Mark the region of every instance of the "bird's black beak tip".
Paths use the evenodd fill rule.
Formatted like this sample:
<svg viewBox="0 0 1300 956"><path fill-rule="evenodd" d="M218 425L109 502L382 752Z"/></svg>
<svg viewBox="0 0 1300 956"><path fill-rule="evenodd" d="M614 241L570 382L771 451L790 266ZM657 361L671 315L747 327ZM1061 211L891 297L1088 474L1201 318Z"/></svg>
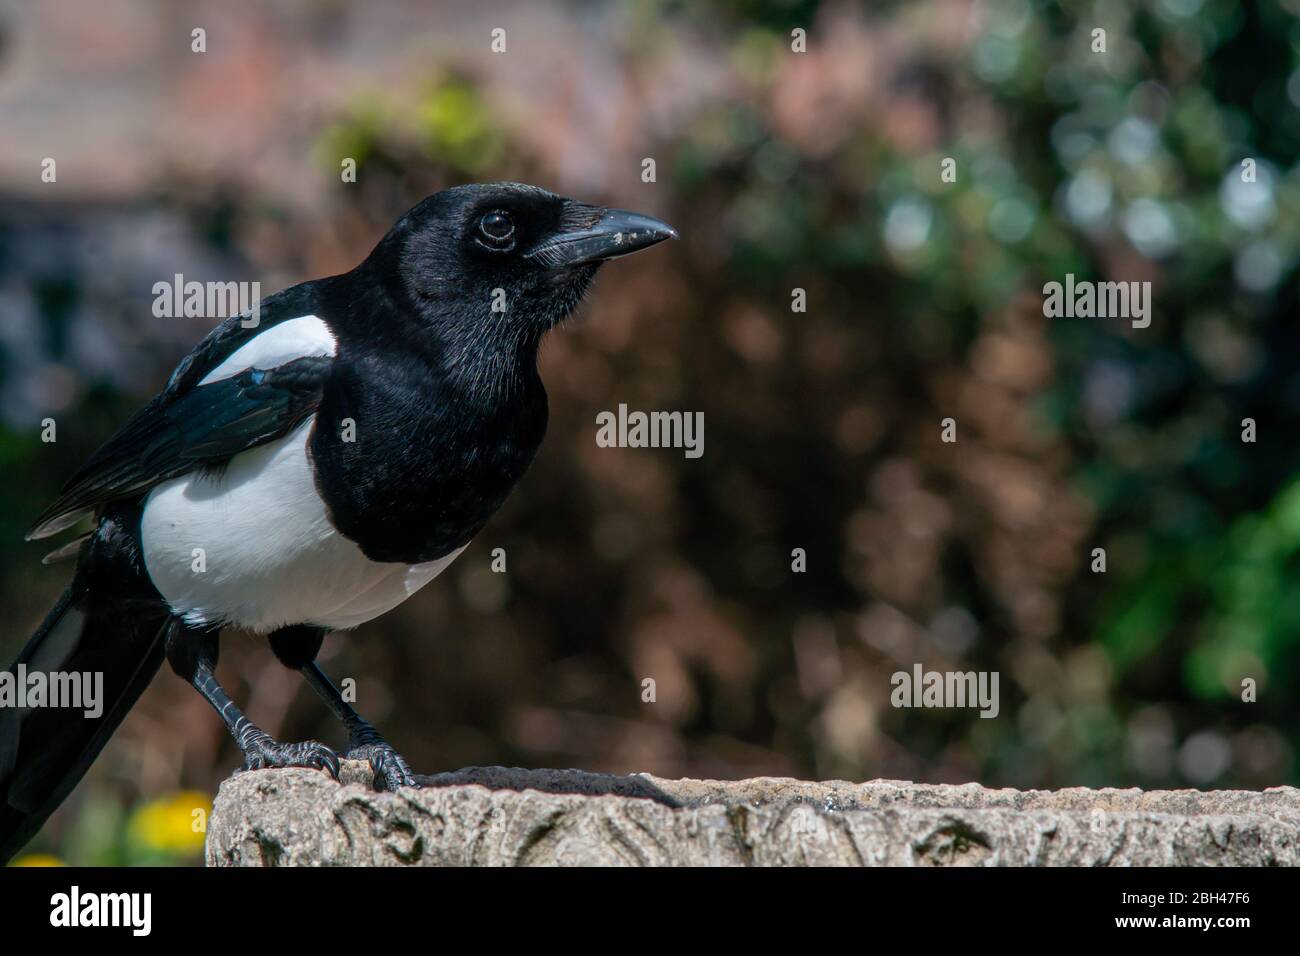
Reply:
<svg viewBox="0 0 1300 956"><path fill-rule="evenodd" d="M614 245L610 258L649 247L665 240L680 238L677 230L665 222L652 217L620 210L608 210L598 225L608 234L613 233Z"/></svg>

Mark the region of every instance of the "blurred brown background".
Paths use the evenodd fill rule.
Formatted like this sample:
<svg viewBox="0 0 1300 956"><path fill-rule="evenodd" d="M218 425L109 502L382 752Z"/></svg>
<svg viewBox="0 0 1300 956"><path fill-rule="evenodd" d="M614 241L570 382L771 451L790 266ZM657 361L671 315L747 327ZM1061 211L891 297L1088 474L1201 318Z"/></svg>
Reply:
<svg viewBox="0 0 1300 956"><path fill-rule="evenodd" d="M1127 4L763 2L166 4L158 0L0 4L0 590L11 611L0 658L10 660L67 580L21 534L69 475L155 389L212 322L151 316L155 281L260 279L264 293L354 266L407 206L447 184L508 179L662 216L683 240L603 269L578 321L548 340L541 361L553 408L547 443L514 498L450 570L399 610L325 645L326 671L358 680L358 706L422 772L495 763L727 778L764 774L1043 786L1265 786L1296 781L1300 511L1294 446L1300 390L1294 335L1300 85L1296 3L1165 0ZM239 762L222 726L198 695L165 671L35 847L86 863L192 858L188 814ZM323 707L255 636L227 633L219 675L253 720L278 736L343 742ZM1157 311L1146 331L1115 319L1044 319L1041 287L1065 277L1153 281ZM920 662L929 670L999 670L1001 714L891 708L889 675ZM595 415L618 407L704 412L706 454L596 447ZM39 442L44 417L58 421L58 443ZM942 418L958 421L957 443L939 441ZM1244 416L1258 420L1258 442L1239 440ZM1088 569L1094 547L1107 548L1106 574ZM1245 677L1259 682L1259 702L1240 702ZM358 182L341 182L343 158L358 160ZM942 158L957 159L957 182L940 181ZM57 159L57 183L40 181L43 158ZM807 290L807 313L791 312L792 289ZM1256 159L1257 181L1241 182L1242 158ZM496 547L506 549L508 574L489 568ZM807 53L790 50L794 28L807 30ZM1095 27L1107 29L1106 54L1090 49ZM807 572L791 571L792 549L806 549ZM207 53L191 52L193 28L205 29ZM506 53L490 52L495 27L506 29ZM656 159L657 182L641 182L645 157ZM642 679L656 680L657 701L642 702Z"/></svg>

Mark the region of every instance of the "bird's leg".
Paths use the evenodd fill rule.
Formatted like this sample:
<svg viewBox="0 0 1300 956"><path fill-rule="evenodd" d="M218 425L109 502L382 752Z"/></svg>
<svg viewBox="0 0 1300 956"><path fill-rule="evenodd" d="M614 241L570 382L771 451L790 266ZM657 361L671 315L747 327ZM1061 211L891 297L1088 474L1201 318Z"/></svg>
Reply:
<svg viewBox="0 0 1300 956"><path fill-rule="evenodd" d="M278 629L270 637L272 649L284 665L298 670L335 715L347 728L349 735L349 750L343 755L350 759L367 760L371 765L375 789L393 791L400 787L418 785L409 766L401 755L383 739L376 729L355 710L315 661L325 633L323 629L306 626L296 626Z"/></svg>
<svg viewBox="0 0 1300 956"><path fill-rule="evenodd" d="M299 669L306 680L349 730L349 747L346 758L368 760L373 772L376 789L394 791L399 787L418 785L409 766L401 755L383 739L376 729L359 715L320 668L314 661Z"/></svg>
<svg viewBox="0 0 1300 956"><path fill-rule="evenodd" d="M243 771L276 767L302 767L320 769L337 778L339 773L338 756L321 742L280 743L251 722L233 702L216 680L214 672L218 656L218 628L195 628L174 617L169 623L165 645L167 658L174 671L200 692L222 718L245 758Z"/></svg>

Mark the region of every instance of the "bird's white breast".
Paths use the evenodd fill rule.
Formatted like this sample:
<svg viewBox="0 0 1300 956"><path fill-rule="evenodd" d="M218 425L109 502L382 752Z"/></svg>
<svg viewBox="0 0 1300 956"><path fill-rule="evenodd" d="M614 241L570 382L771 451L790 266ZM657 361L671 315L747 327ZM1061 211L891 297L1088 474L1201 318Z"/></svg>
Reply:
<svg viewBox="0 0 1300 956"><path fill-rule="evenodd" d="M332 527L314 484L307 446L314 415L285 437L235 456L222 472L186 475L159 485L147 496L142 519L142 540L146 566L155 585L174 610L192 624L230 623L264 633L288 624L310 624L330 628L352 628L395 607L442 571L463 549L420 565L373 562Z"/></svg>

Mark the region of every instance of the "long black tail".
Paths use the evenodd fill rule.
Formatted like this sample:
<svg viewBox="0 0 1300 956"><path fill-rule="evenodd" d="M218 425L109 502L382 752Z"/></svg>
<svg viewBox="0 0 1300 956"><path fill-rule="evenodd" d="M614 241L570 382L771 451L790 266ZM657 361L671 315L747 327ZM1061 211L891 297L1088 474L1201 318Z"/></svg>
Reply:
<svg viewBox="0 0 1300 956"><path fill-rule="evenodd" d="M86 707L0 707L0 866L19 851L74 788L155 675L163 660L168 611L147 576L136 545L137 509L125 508L102 517L95 532L83 544L73 581L8 671L16 680L22 664L26 673L103 675L98 717L85 716Z"/></svg>

